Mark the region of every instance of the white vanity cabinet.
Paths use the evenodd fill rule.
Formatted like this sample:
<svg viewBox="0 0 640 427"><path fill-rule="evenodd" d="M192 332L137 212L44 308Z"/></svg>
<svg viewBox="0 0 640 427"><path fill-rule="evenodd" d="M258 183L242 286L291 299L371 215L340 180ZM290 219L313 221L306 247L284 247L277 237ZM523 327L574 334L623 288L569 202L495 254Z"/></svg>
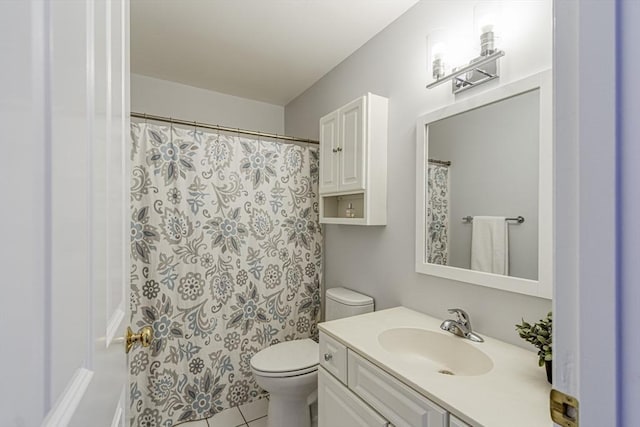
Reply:
<svg viewBox="0 0 640 427"><path fill-rule="evenodd" d="M452 415L450 415L449 423L449 427L470 427L469 424L466 423L456 417Z"/></svg>
<svg viewBox="0 0 640 427"><path fill-rule="evenodd" d="M385 426L406 427L450 427L448 412L368 361L328 335L321 333L320 338L319 398L319 427ZM336 368L335 359L342 361L342 357L346 357L346 378L344 378L343 362L339 362L340 368ZM469 427L463 424L452 424L451 427Z"/></svg>
<svg viewBox="0 0 640 427"><path fill-rule="evenodd" d="M320 334L319 343L319 349L320 353L319 357L321 366L341 382L346 385L347 383L347 348L336 340L325 334Z"/></svg>
<svg viewBox="0 0 640 427"><path fill-rule="evenodd" d="M476 343L451 335L440 328L442 320L402 307L397 307L319 323L320 341L320 373L334 380L333 386L342 387L339 399L350 408L357 406L374 411L393 427L552 427L553 423L549 416L549 394L551 389L543 369L538 368L536 353L500 341L485 335L483 343ZM326 386L322 385L319 391L319 420L334 419L339 410L336 406L337 392L333 390L330 397ZM353 426L362 425L345 416Z"/></svg>
<svg viewBox="0 0 640 427"><path fill-rule="evenodd" d="M386 427L390 424L373 409L363 402L345 386L338 381L330 374L324 368L320 368L318 375L318 400L320 411L318 423L318 427Z"/></svg>
<svg viewBox="0 0 640 427"><path fill-rule="evenodd" d="M448 412L437 405L352 351L348 351L348 385L351 390L397 427L448 427Z"/></svg>
<svg viewBox="0 0 640 427"><path fill-rule="evenodd" d="M369 93L320 118L320 166L319 180L320 208L320 222L332 224L386 225L386 187L388 116L388 99ZM353 211L353 217L348 217L347 211L350 204Z"/></svg>

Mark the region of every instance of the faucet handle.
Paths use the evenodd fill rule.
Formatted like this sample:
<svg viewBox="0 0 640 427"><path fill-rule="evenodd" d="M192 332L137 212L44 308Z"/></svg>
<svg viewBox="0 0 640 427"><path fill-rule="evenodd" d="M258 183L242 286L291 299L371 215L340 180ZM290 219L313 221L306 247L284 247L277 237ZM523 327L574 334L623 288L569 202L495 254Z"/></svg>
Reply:
<svg viewBox="0 0 640 427"><path fill-rule="evenodd" d="M471 330L471 325L469 315L463 310L459 308L451 308L447 311L452 314L456 314L458 322L462 323L463 324L468 327L469 330Z"/></svg>

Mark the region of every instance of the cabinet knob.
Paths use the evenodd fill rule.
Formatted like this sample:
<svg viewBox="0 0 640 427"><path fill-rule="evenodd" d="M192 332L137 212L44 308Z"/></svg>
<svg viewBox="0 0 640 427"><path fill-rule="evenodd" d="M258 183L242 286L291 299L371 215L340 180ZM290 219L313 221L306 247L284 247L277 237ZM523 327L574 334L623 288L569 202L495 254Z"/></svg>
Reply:
<svg viewBox="0 0 640 427"><path fill-rule="evenodd" d="M334 148L333 150L332 148L332 152L336 153L337 151L338 153L338 149Z"/></svg>
<svg viewBox="0 0 640 427"><path fill-rule="evenodd" d="M340 152L342 151L342 148L341 147L337 147L337 151Z"/></svg>
<svg viewBox="0 0 640 427"><path fill-rule="evenodd" d="M324 360L328 362L329 361L332 359L333 355L329 353L325 353L324 356Z"/></svg>

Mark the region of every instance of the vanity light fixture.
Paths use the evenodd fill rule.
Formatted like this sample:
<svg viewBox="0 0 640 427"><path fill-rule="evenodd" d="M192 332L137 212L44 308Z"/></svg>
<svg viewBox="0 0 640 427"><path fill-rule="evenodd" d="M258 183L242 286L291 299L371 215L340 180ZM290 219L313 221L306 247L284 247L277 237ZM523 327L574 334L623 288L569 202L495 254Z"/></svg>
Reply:
<svg viewBox="0 0 640 427"><path fill-rule="evenodd" d="M499 77L499 66L498 59L505 55L504 51L496 48L495 41L494 24L487 23L481 26L480 43L480 55L469 61L467 65L454 68L449 74L445 74L445 63L443 59L444 52L439 44L432 47L432 74L435 81L426 86L429 90L450 80L452 81L452 92L456 94L484 83Z"/></svg>

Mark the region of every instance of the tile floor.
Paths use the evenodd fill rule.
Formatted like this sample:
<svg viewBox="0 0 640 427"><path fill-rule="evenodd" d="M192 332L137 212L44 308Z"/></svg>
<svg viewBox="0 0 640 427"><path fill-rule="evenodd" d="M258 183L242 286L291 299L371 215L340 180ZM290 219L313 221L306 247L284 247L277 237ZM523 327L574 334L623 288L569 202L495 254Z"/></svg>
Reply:
<svg viewBox="0 0 640 427"><path fill-rule="evenodd" d="M264 398L238 407L228 409L208 419L190 422L181 425L185 427L267 427L267 415L268 399Z"/></svg>
<svg viewBox="0 0 640 427"><path fill-rule="evenodd" d="M181 427L267 427L267 419L268 397L237 407L228 409L208 419L190 422L182 424ZM317 427L317 402L311 406L312 423L311 427Z"/></svg>

